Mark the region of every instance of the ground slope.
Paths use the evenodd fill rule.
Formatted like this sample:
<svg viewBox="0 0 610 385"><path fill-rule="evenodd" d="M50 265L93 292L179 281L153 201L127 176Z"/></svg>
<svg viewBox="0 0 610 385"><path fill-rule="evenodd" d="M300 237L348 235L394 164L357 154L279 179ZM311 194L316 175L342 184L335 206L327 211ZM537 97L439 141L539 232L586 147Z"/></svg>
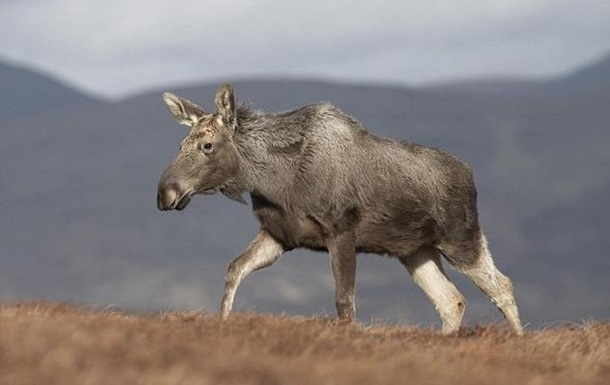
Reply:
<svg viewBox="0 0 610 385"><path fill-rule="evenodd" d="M60 304L30 303L0 306L0 384L338 384L495 384L607 384L610 377L610 323L591 323L581 326L565 326L529 332L521 339L496 326L470 328L453 337L443 337L436 331L402 327L337 325L330 319L236 314L223 323L215 316L198 313L172 313L147 315L85 309Z"/></svg>

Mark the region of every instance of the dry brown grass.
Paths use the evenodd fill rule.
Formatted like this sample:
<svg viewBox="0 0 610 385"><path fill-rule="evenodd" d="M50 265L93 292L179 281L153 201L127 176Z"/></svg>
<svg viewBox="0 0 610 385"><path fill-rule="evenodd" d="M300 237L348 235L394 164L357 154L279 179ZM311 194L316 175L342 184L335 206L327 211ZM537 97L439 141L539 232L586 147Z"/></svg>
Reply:
<svg viewBox="0 0 610 385"><path fill-rule="evenodd" d="M565 326L529 332L521 339L496 326L469 328L454 337L444 337L436 331L405 327L337 325L330 319L246 314L236 314L223 323L217 316L197 313L175 313L147 315L85 309L61 304L30 303L0 306L0 384L260 384L476 384L610 384L610 323L591 323L580 326Z"/></svg>

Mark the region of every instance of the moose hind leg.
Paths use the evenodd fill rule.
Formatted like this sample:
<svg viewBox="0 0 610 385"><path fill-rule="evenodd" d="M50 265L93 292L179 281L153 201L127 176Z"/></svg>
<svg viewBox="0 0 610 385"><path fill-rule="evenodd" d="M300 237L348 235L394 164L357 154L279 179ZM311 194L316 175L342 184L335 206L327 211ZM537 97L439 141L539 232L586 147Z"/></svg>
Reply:
<svg viewBox="0 0 610 385"><path fill-rule="evenodd" d="M450 334L458 331L461 325L467 302L463 296L445 274L441 263L439 251L432 247L424 246L411 255L400 258L401 263L405 266L415 281L433 303L442 320L442 334Z"/></svg>
<svg viewBox="0 0 610 385"><path fill-rule="evenodd" d="M511 280L497 269L491 257L488 247L487 241L484 235L480 234L477 242L471 254L477 256L476 260L465 262L467 259L454 259L451 255L451 251L445 255L455 269L463 273L471 279L476 285L498 308L504 316L510 327L519 335L523 335L523 329L513 292L513 285Z"/></svg>
<svg viewBox="0 0 610 385"><path fill-rule="evenodd" d="M222 319L226 319L231 311L235 295L240 282L253 271L261 269L270 265L280 258L284 250L283 246L265 231L261 231L257 235L244 252L243 252L230 263L225 278L225 286L220 311Z"/></svg>

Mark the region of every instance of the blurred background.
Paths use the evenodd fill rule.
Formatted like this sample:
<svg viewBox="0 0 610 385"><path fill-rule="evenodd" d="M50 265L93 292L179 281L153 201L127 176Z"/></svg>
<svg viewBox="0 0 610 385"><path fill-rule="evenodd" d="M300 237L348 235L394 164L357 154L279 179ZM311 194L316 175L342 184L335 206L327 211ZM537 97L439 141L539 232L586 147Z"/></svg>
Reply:
<svg viewBox="0 0 610 385"><path fill-rule="evenodd" d="M179 142L188 132L173 121L161 99L162 91L171 91L212 108L214 90L222 82L233 81L238 99L271 113L326 99L363 122L372 133L444 148L474 166L478 186L480 214L497 266L513 279L524 322L532 326L610 318L610 76L610 7L608 0L378 1L163 1L24 0L0 2L0 302L40 299L119 307L128 310L201 310L215 313L222 291L226 266L246 246L258 229L249 208L219 196L196 198L184 212L163 213L156 210L156 186L161 172L177 151ZM236 310L313 315L334 315L333 280L326 254L294 250L273 266L247 277L236 298ZM434 326L441 325L432 306L397 261L363 254L359 259L357 301L359 320ZM465 321L470 324L502 320L496 309L469 281L453 271L448 272L470 302Z"/></svg>

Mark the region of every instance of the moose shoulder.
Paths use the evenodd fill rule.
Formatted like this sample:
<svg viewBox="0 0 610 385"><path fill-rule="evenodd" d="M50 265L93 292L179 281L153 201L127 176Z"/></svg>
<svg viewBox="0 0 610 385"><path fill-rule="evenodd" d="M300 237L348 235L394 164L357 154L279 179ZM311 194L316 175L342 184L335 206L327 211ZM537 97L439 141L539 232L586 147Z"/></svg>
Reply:
<svg viewBox="0 0 610 385"><path fill-rule="evenodd" d="M182 142L178 155L162 174L158 190L158 206L160 210L184 209L194 194L211 194L219 191L233 199L240 201L243 194L250 193L254 213L261 224L259 233L246 249L229 265L221 308L221 317L229 316L237 288L242 279L253 271L271 265L285 252L300 247L328 251L335 280L335 295L338 317L347 323L355 318L355 283L356 253L364 252L388 255L398 259L434 304L442 320L444 334L459 330L466 305L465 299L444 273L440 258L445 257L452 267L468 276L494 302L517 333L522 332L511 281L495 267L478 221L475 186L470 168L452 155L437 149L378 137L367 132L359 122L328 103L321 103L278 114L268 114L236 105L232 87L226 83L216 92L216 112L208 112L194 103L169 93L164 94L164 100L178 122L190 127L190 133Z"/></svg>

